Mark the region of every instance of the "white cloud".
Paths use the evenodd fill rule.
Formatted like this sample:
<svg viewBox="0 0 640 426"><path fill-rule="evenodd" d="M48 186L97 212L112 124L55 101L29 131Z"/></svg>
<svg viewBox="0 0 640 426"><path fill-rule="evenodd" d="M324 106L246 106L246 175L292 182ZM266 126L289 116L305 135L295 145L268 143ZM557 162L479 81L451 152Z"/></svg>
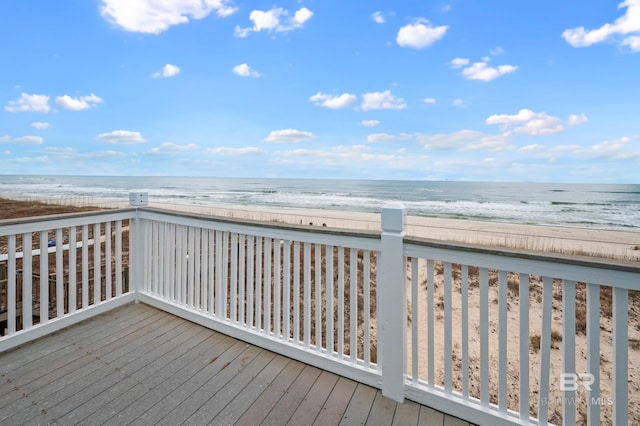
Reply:
<svg viewBox="0 0 640 426"><path fill-rule="evenodd" d="M243 63L233 67L233 72L237 75L244 77L260 77L261 75L260 73L256 71L251 69L251 68L248 64L244 63Z"/></svg>
<svg viewBox="0 0 640 426"><path fill-rule="evenodd" d="M78 151L75 148L69 147L64 148L60 147L48 147L43 149L44 152L54 154L72 154Z"/></svg>
<svg viewBox="0 0 640 426"><path fill-rule="evenodd" d="M190 19L202 19L206 17L212 12L216 12L219 17L226 17L238 10L229 0L175 0L169 1L147 0L104 0L101 9L101 14L116 25L128 31L158 34L166 30L171 26L181 24L188 23Z"/></svg>
<svg viewBox="0 0 640 426"><path fill-rule="evenodd" d="M12 140L16 143L25 144L42 144L44 140L42 137L38 136L22 136L24 137L19 137Z"/></svg>
<svg viewBox="0 0 640 426"><path fill-rule="evenodd" d="M339 109L347 107L352 105L357 102L357 96L354 94L344 93L338 96L333 96L319 92L309 98L309 100L315 103L316 105L332 109Z"/></svg>
<svg viewBox="0 0 640 426"><path fill-rule="evenodd" d="M405 109L407 106L404 99L393 96L389 90L382 92L371 92L363 94L363 101L361 107L363 111L378 109L385 109L398 110Z"/></svg>
<svg viewBox="0 0 640 426"><path fill-rule="evenodd" d="M31 126L37 129L44 130L42 129L46 129L50 127L50 124L47 122L35 122L31 123Z"/></svg>
<svg viewBox="0 0 640 426"><path fill-rule="evenodd" d="M413 47L411 48L421 49L432 44L444 36L449 26L432 27L429 21L423 18L418 18L411 24L401 27L398 32L396 40L397 44L402 47Z"/></svg>
<svg viewBox="0 0 640 426"><path fill-rule="evenodd" d="M436 103L436 99L434 98L428 97L424 99L424 102L428 104L434 104Z"/></svg>
<svg viewBox="0 0 640 426"><path fill-rule="evenodd" d="M629 137L621 137L621 138L610 140L606 140L591 147L591 151L596 154L612 159L623 159L636 157L640 157L640 152L637 151L624 153L623 150L629 143L633 141L633 138Z"/></svg>
<svg viewBox="0 0 640 426"><path fill-rule="evenodd" d="M386 19L382 12L378 11L371 15L372 20L377 23L380 24L384 24L386 21Z"/></svg>
<svg viewBox="0 0 640 426"><path fill-rule="evenodd" d="M388 134L386 133L379 133L375 134L371 134L367 136L367 141L370 142L387 142L397 140L397 136Z"/></svg>
<svg viewBox="0 0 640 426"><path fill-rule="evenodd" d="M522 153L534 153L543 151L546 147L544 145L538 144L531 144L522 147L517 150L517 152Z"/></svg>
<svg viewBox="0 0 640 426"><path fill-rule="evenodd" d="M456 57L458 58L454 58L450 63L450 65L454 68L459 68L468 65L470 61L468 58L464 58Z"/></svg>
<svg viewBox="0 0 640 426"><path fill-rule="evenodd" d="M285 129L281 130L271 131L268 136L264 139L266 142L279 143L296 143L304 141L313 138L313 134L310 132L293 129Z"/></svg>
<svg viewBox="0 0 640 426"><path fill-rule="evenodd" d="M516 132L531 135L543 135L557 133L564 130L562 122L559 118L549 115L543 112L534 112L528 109L521 109L516 115L494 114L486 119L486 124L493 125L499 125L502 130L511 129Z"/></svg>
<svg viewBox="0 0 640 426"><path fill-rule="evenodd" d="M579 115L575 114L571 114L568 118L567 123L569 125L575 125L584 123L588 121L588 120L587 116L583 113Z"/></svg>
<svg viewBox="0 0 640 426"><path fill-rule="evenodd" d="M12 140L11 136L7 135L3 136L0 136L0 142L8 142Z"/></svg>
<svg viewBox="0 0 640 426"><path fill-rule="evenodd" d="M640 36L629 36L624 39L621 43L623 46L627 46L634 52L640 52Z"/></svg>
<svg viewBox="0 0 640 426"><path fill-rule="evenodd" d="M385 133L379 133L375 134L369 134L366 141L374 143L377 142L387 142L407 139L411 138L411 135L406 133L402 133L398 135L393 135Z"/></svg>
<svg viewBox="0 0 640 426"><path fill-rule="evenodd" d="M473 80L490 81L503 75L516 71L519 66L507 65L502 65L495 67L488 66L487 62L475 62L470 66L463 69L461 73L466 80Z"/></svg>
<svg viewBox="0 0 640 426"><path fill-rule="evenodd" d="M495 56L500 55L504 53L504 49L501 47L497 47L495 48L490 50L490 55Z"/></svg>
<svg viewBox="0 0 640 426"><path fill-rule="evenodd" d="M374 127L380 124L380 121L378 120L363 120L359 123L364 127Z"/></svg>
<svg viewBox="0 0 640 426"><path fill-rule="evenodd" d="M463 106L465 105L465 101L463 99L457 98L453 100L452 103L453 106Z"/></svg>
<svg viewBox="0 0 640 426"><path fill-rule="evenodd" d="M179 145L172 142L165 142L158 147L154 147L148 152L152 154L175 153L180 152L191 151L197 149L199 145L193 144Z"/></svg>
<svg viewBox="0 0 640 426"><path fill-rule="evenodd" d="M78 154L78 157L85 159L95 159L124 158L128 156L125 153L111 150L106 150L108 151L103 151L93 152Z"/></svg>
<svg viewBox="0 0 640 426"><path fill-rule="evenodd" d="M268 31L269 32L285 32L300 28L313 16L313 12L307 8L303 7L296 11L292 17L289 16L289 11L282 8L273 7L272 9L266 11L258 10L253 10L249 15L249 19L253 22L253 26L244 28L236 25L234 36L242 38L246 37L252 32Z"/></svg>
<svg viewBox="0 0 640 426"><path fill-rule="evenodd" d="M290 150L280 154L276 154L275 161L282 164L289 164L293 166L309 168L353 168L359 164L371 166L381 169L389 169L406 170L415 167L421 167L430 157L423 155L403 155L380 153L372 153L370 147L363 145L353 145L351 146L334 146L327 150L300 149Z"/></svg>
<svg viewBox="0 0 640 426"><path fill-rule="evenodd" d="M117 130L112 132L102 133L97 136L97 139L101 140L108 143L115 144L136 144L145 142L145 140L142 136L140 132L129 131L123 130Z"/></svg>
<svg viewBox="0 0 640 426"><path fill-rule="evenodd" d="M156 72L151 75L155 78L163 77L167 78L168 77L172 77L180 73L181 69L177 66L172 64L166 64L162 69Z"/></svg>
<svg viewBox="0 0 640 426"><path fill-rule="evenodd" d="M302 8L295 12L294 16L293 21L295 27L299 27L301 26L308 20L313 16L313 12L311 12L308 8L302 7Z"/></svg>
<svg viewBox="0 0 640 426"><path fill-rule="evenodd" d="M103 101L102 99L92 93L91 95L87 96L82 96L78 98L73 98L67 95L61 96L55 98L55 104L59 107L70 110L77 111L90 108L95 106Z"/></svg>
<svg viewBox="0 0 640 426"><path fill-rule="evenodd" d="M251 155L262 154L264 151L257 147L243 147L239 148L229 147L217 147L215 148L209 148L206 152L211 154L218 155L238 156Z"/></svg>
<svg viewBox="0 0 640 426"><path fill-rule="evenodd" d="M573 159L580 158L603 158L609 160L624 160L640 158L640 151L630 146L630 144L639 138L622 137L616 139L608 140L589 146L574 144L565 145L547 146L536 144L527 145L517 150L518 153L545 158L551 161L555 161L559 158L565 157Z"/></svg>
<svg viewBox="0 0 640 426"><path fill-rule="evenodd" d="M9 112L24 112L28 111L48 113L50 111L49 100L49 96L43 95L31 95L23 92L19 98L8 102L8 105L4 109Z"/></svg>
<svg viewBox="0 0 640 426"><path fill-rule="evenodd" d="M423 145L426 150L445 150L466 151L485 150L495 152L513 150L514 148L510 141L510 133L506 132L501 134L494 135L472 130L462 130L448 134L420 134L416 136L416 140L419 144Z"/></svg>
<svg viewBox="0 0 640 426"><path fill-rule="evenodd" d="M640 0L626 0L618 5L619 9L627 8L624 14L612 23L606 23L599 28L591 30L586 30L583 26L566 30L562 33L562 37L573 47L585 47L611 39L617 36L629 36L623 39L621 44L629 47L634 51L640 51L640 40L638 36L640 32Z"/></svg>

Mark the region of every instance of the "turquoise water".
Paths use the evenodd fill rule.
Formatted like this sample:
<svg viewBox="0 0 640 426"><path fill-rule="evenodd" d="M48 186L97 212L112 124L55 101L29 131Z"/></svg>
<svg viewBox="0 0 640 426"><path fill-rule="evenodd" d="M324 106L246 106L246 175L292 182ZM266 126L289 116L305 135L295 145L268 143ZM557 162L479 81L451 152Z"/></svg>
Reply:
<svg viewBox="0 0 640 426"><path fill-rule="evenodd" d="M592 228L640 230L640 184L584 184L404 181L297 179L277 179L166 177L101 177L79 176L22 176L0 175L0 196L20 195L24 196L70 198L127 198L130 191L148 191L150 200L171 203L205 205L228 204L247 206L291 207L376 212L388 201L402 201L411 215L521 223L573 226Z"/></svg>

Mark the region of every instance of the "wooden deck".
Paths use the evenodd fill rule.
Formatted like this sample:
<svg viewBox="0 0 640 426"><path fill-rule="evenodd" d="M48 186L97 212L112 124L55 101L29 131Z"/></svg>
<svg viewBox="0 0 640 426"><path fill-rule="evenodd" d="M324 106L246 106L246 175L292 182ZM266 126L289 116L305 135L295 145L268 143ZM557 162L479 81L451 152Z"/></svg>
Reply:
<svg viewBox="0 0 640 426"><path fill-rule="evenodd" d="M131 304L0 355L0 425L49 424L177 425L181 424L296 425L356 425L363 424L386 425L467 425L467 423L410 401L399 405L383 397L379 390L239 341L142 304Z"/></svg>

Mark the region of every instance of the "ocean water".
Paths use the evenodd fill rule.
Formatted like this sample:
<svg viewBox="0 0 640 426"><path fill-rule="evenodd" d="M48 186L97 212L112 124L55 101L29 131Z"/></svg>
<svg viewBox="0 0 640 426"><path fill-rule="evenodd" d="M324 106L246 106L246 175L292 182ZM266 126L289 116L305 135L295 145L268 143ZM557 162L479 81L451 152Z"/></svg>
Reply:
<svg viewBox="0 0 640 426"><path fill-rule="evenodd" d="M26 176L0 175L0 196L53 197L71 199L127 199L129 191L148 191L151 201L207 206L219 204L246 206L288 207L376 212L387 202L403 202L411 215L516 223L539 224L640 231L640 184L584 184L467 182L300 179L158 177L27 176Z"/></svg>

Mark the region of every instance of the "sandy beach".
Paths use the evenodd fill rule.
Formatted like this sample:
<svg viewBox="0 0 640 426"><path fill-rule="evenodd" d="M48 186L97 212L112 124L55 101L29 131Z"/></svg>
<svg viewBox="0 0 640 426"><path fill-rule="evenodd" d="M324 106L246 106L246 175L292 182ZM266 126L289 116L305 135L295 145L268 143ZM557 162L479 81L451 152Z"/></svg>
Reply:
<svg viewBox="0 0 640 426"><path fill-rule="evenodd" d="M640 260L640 233L563 227L554 227L432 218L409 216L407 220L407 235L444 241L545 252L587 256L634 264ZM380 231L380 214L319 210L249 208L233 206L210 207L152 203L152 207L239 219L246 219L277 223L286 223L314 227ZM461 389L461 330L467 326L472 338L469 345L472 393L478 392L479 344L476 331L479 323L479 292L476 275L470 274L469 297L469 324L463 324L460 314L461 302L460 271L453 270L453 326L456 331L454 338L454 388ZM428 303L436 304L436 354L443 353L443 314L439 304L444 298L442 265L436 261L433 302L428 300L425 265L421 262L420 266L417 313L419 335L418 344L420 353L427 352L426 313ZM632 291L630 295L629 324L630 419L640 419L640 319L640 293ZM519 295L510 288L509 297L509 327L509 362L509 407L517 410L518 392L518 326ZM601 317L601 384L603 396L611 395L612 328L610 306L610 294L604 289L601 295L602 312ZM552 352L551 398L561 399L558 380L562 359L562 291L558 282L554 287ZM530 341L534 342L540 333L542 278L531 276L529 283ZM497 273L490 271L490 346L497 349L497 300L498 296ZM535 391L539 374L539 352L533 342L530 354L531 402L531 415L537 410L537 395ZM24 210L5 200L2 212L14 211L19 217L54 212L50 207L34 205ZM576 337L577 369L582 371L586 370L586 334L578 330ZM550 421L559 422L562 410L562 405L550 406ZM586 292L583 284L577 284L577 300L579 307L584 304ZM497 378L492 376L490 386L492 401L497 398ZM497 374L497 353L492 352L490 356L491 370ZM419 378L427 378L426 364L419 365ZM610 420L610 409L603 407L603 420ZM436 379L438 383L443 381L442 369L437 368ZM114 203L106 201L95 205L114 208ZM441 354L435 366L444 364ZM56 213L64 211L64 206L55 209ZM74 211L74 206L67 206L68 211ZM518 279L510 274L509 281ZM407 341L411 342L409 328ZM585 419L579 414L580 423Z"/></svg>
<svg viewBox="0 0 640 426"><path fill-rule="evenodd" d="M555 253L560 253L639 262L640 258L640 230L633 231L604 230L573 227L545 226L508 223L488 222L430 217L407 216L407 236L411 236L453 242ZM192 212L216 216L272 222L355 230L380 231L380 215L375 213L353 212L349 211L252 207L228 205L206 206L185 205L151 202L150 206L166 209Z"/></svg>

